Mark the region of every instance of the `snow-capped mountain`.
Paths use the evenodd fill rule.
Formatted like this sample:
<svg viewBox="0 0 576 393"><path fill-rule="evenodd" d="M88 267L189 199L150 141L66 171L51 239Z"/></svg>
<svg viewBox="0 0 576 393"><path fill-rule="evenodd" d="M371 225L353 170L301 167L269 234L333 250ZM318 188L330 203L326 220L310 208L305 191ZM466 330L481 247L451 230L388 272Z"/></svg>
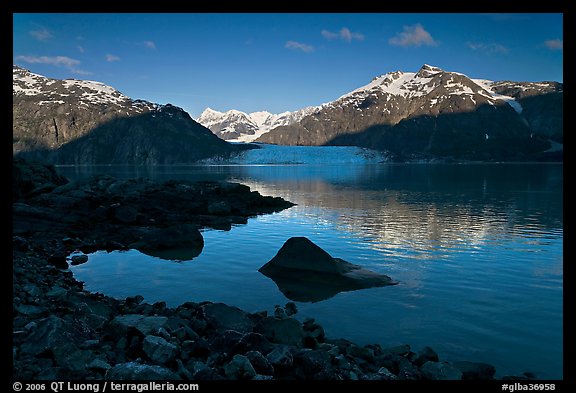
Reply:
<svg viewBox="0 0 576 393"><path fill-rule="evenodd" d="M505 148L506 143L520 144L524 150L518 154L548 149L551 145L549 139L561 142L563 130L562 117L563 84L555 82L516 82L504 81L496 82L483 79L472 79L458 72L450 72L425 64L416 72L394 71L375 78L368 84L343 95L335 101L323 104L312 113L291 124L274 128L258 138L257 142L291 145L355 145L392 151L401 156L417 154L443 155L471 158L494 158L518 153L509 147ZM498 152L493 152L497 144Z"/></svg>
<svg viewBox="0 0 576 393"><path fill-rule="evenodd" d="M110 86L96 81L51 79L14 65L13 70L13 154L61 163L95 164L124 163L142 164L191 162L217 154L238 150L236 146L229 145L212 134L209 130L197 123L182 109L169 104L161 105L142 100L132 99Z"/></svg>
<svg viewBox="0 0 576 393"><path fill-rule="evenodd" d="M266 111L262 111L247 113L236 110L231 110L224 112L217 111L207 107L198 118L198 122L208 128L222 139L232 142L251 142L258 138L272 129L281 126L293 124L305 116L314 113L320 107L307 107L297 111L274 114Z"/></svg>

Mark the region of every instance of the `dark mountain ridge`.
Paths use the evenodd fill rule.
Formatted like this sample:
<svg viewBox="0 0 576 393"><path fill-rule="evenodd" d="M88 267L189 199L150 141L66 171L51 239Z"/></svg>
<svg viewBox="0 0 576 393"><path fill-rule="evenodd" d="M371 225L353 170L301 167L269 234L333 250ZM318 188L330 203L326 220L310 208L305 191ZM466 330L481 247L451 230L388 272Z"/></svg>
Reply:
<svg viewBox="0 0 576 393"><path fill-rule="evenodd" d="M192 163L204 158L227 155L251 147L230 144L220 139L209 130L193 120L184 110L170 104L162 105L129 98L113 88L98 82L75 80L57 80L41 76L14 65L13 70L13 155L58 164L165 164Z"/></svg>

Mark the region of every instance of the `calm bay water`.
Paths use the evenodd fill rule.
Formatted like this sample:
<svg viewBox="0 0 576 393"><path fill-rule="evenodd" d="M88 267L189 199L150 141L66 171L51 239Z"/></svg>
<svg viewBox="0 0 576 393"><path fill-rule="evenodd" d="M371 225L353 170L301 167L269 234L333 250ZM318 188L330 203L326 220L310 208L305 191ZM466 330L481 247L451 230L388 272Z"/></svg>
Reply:
<svg viewBox="0 0 576 393"><path fill-rule="evenodd" d="M141 293L148 302L165 301L173 307L183 302L207 300L235 305L249 311L273 310L274 305L289 302L272 281L256 270L272 258L290 236L306 236L334 256L390 276L401 283L396 286L340 293L329 299L313 303L298 303L298 318L313 317L324 327L328 336L346 338L361 344L376 343L386 346L408 343L416 351L429 344L445 360L467 360L488 362L496 366L498 376L532 371L544 379L562 379L563 187L563 166L554 164L377 164L378 157L360 156L352 148L324 148L337 159L329 164L257 165L153 167L60 167L59 172L73 179L101 172L123 177L147 176L155 179L228 180L243 183L265 195L280 196L299 205L282 212L250 219L248 224L233 227L231 231L204 230L205 246L200 256L191 261L177 262L158 259L134 251L91 254L88 263L73 268L75 276L86 283L86 288L120 298ZM319 148L298 148L299 154L317 156ZM301 162L293 158L283 162Z"/></svg>

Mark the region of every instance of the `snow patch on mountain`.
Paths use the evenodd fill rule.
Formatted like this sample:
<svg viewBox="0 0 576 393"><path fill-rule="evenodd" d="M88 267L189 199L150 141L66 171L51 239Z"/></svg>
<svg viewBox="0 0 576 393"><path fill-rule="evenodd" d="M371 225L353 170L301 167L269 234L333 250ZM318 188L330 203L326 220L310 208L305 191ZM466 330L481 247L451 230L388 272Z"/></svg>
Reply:
<svg viewBox="0 0 576 393"><path fill-rule="evenodd" d="M48 78L31 72L14 64L13 69L13 97L23 97L27 96L35 99L40 98L37 105L61 105L69 103L84 107L88 107L92 105L107 105L122 111L127 114L139 114L144 112L161 110L165 106L142 100L133 100L112 87L100 82L94 81L69 79L61 80Z"/></svg>
<svg viewBox="0 0 576 393"><path fill-rule="evenodd" d="M289 125L298 122L304 117L317 111L320 107L307 107L294 112L289 111L278 114L273 114L267 111L260 111L248 113L242 112L234 109L224 112L217 111L207 107L198 118L197 121L201 124L210 129L213 133L230 142L251 142L255 140L272 129L280 126Z"/></svg>
<svg viewBox="0 0 576 393"><path fill-rule="evenodd" d="M504 101L520 114L523 108L514 97L496 93L492 88L494 81L479 79L470 79L478 86L467 86L460 81L464 78L468 79L466 75L456 72L446 72L440 68L424 64L418 72L410 72L394 71L375 78L369 83L342 96L333 102L325 105L334 107L355 100L363 99L372 94L378 93L393 96L400 96L404 98L412 98L430 95L438 88L447 89L445 97L452 95L468 95L474 102L474 94L484 95L492 105L498 100ZM450 77L442 83L436 78L440 74ZM438 102L438 97L430 97L434 104Z"/></svg>

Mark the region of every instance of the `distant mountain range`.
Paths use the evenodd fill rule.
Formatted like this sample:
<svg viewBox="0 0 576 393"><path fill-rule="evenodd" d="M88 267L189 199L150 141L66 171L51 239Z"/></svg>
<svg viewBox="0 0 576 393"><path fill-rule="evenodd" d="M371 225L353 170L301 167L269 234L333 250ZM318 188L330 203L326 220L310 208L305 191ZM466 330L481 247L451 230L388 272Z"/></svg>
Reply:
<svg viewBox="0 0 576 393"><path fill-rule="evenodd" d="M247 147L229 144L216 136L206 128L196 122L182 109L169 104L163 105L130 98L111 87L98 82L78 80L58 80L45 77L13 65L13 155L62 164L162 164L189 163L212 156L225 156Z"/></svg>
<svg viewBox="0 0 576 393"><path fill-rule="evenodd" d="M491 81L483 79L472 79L461 73L447 71L425 64L416 72L394 71L375 78L368 84L344 95L332 102L290 113L275 115L267 114L269 119L278 118L286 119L281 125L271 121L259 123L253 115L233 110L222 113L207 109L197 120L226 140L249 141L287 145L354 145L388 151L398 160L426 159L435 157L477 160L562 160L563 134L563 84L556 82L531 82Z"/></svg>
<svg viewBox="0 0 576 393"><path fill-rule="evenodd" d="M563 84L556 82L519 82L472 79L460 73L446 71L426 64L416 72L391 72L375 78L368 84L344 95L334 101L292 112L273 114L266 112L246 113L234 110L223 112L206 109L196 122L182 109L169 104L161 105L128 97L111 87L98 82L77 80L57 80L38 75L17 66L13 66L13 155L62 164L164 164L191 163L209 157L224 157L253 146L245 144L231 144L224 141L248 142L252 141L284 145L346 145L370 148L386 152L389 157L398 161L444 159L492 161L499 160L513 161L542 160L559 161L563 160Z"/></svg>
<svg viewBox="0 0 576 393"><path fill-rule="evenodd" d="M303 117L315 112L320 107L307 107L294 112L285 112L278 114L274 114L264 111L247 113L236 110L231 110L224 112L215 111L210 108L206 108L196 121L208 128L222 139L232 142L252 142L264 134L273 129L280 126L290 125L300 121Z"/></svg>

